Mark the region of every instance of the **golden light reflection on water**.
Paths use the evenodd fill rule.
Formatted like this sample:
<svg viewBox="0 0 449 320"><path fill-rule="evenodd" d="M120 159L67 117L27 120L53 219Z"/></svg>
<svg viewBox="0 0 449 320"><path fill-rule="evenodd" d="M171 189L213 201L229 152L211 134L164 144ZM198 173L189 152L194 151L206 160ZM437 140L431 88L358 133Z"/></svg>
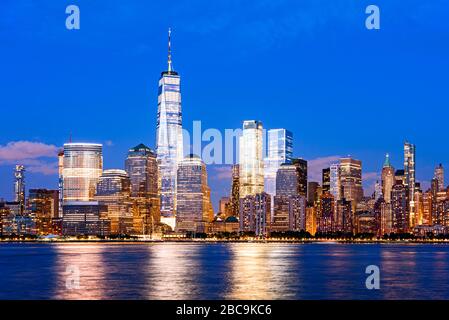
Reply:
<svg viewBox="0 0 449 320"><path fill-rule="evenodd" d="M145 284L147 288L147 299L193 299L197 296L199 289L197 283L196 278L201 269L199 262L199 254L200 246L195 244L187 245L166 244L162 245L148 246L148 248L150 258L146 267Z"/></svg>
<svg viewBox="0 0 449 320"><path fill-rule="evenodd" d="M58 244L53 248L56 252L55 271L56 283L54 299L81 299L85 300L98 299L102 299L106 298L104 288L107 282L104 278L105 274L103 259L103 251L106 247L102 245L94 245L90 244L86 245L78 244ZM79 288L73 287L71 280L76 274L72 270L79 270ZM69 286L66 285L69 281Z"/></svg>
<svg viewBox="0 0 449 320"><path fill-rule="evenodd" d="M226 295L224 299L288 299L293 297L294 293L290 289L288 281L293 282L300 278L294 278L294 270L297 270L298 266L291 265L291 259L286 259L289 255L293 255L293 252L283 245L259 244L247 243L249 244L238 244L231 247L231 262L229 278L230 287L229 291Z"/></svg>

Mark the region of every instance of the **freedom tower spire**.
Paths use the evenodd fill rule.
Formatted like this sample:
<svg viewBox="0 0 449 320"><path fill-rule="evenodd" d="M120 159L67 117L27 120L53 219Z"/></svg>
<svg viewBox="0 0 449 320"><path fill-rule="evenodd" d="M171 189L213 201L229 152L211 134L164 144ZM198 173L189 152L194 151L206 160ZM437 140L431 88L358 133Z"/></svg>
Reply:
<svg viewBox="0 0 449 320"><path fill-rule="evenodd" d="M183 144L182 121L180 78L179 74L173 70L172 62L171 43L171 28L168 31L168 67L167 71L162 72L159 80L158 91L158 105L157 122L156 145L158 168L158 187L160 195L161 222L168 224L174 229L175 225L176 209L176 186L178 163L183 159Z"/></svg>

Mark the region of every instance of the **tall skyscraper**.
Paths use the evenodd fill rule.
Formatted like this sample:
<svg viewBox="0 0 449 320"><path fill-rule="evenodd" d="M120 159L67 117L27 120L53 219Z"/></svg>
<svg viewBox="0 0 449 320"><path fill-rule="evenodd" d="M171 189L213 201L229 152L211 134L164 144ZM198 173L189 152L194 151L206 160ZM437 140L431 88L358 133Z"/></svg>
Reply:
<svg viewBox="0 0 449 320"><path fill-rule="evenodd" d="M395 170L391 164L390 161L389 154L386 154L386 158L383 166L381 175L382 185L382 192L384 199L386 203L390 203L391 199L391 191L393 187L395 184Z"/></svg>
<svg viewBox="0 0 449 320"><path fill-rule="evenodd" d="M409 203L410 205L408 187L404 185L400 184L396 184L392 189L391 198L391 203L393 222L393 228L394 232L399 233L405 233L409 232L410 219L409 218Z"/></svg>
<svg viewBox="0 0 449 320"><path fill-rule="evenodd" d="M343 192L343 196L347 201L351 201L354 209L357 203L362 200L363 196L362 179L362 161L349 158L341 158L340 161L340 175L341 187Z"/></svg>
<svg viewBox="0 0 449 320"><path fill-rule="evenodd" d="M408 198L410 202L409 206L410 214L410 219L414 219L415 215L415 205L414 201L415 185L415 162L416 150L415 145L405 141L404 146L404 166L405 184L408 188L409 193Z"/></svg>
<svg viewBox="0 0 449 320"><path fill-rule="evenodd" d="M206 166L202 160L198 156L190 154L186 158L178 164L177 185L176 231L181 232L208 232L209 223L213 221L213 211L210 199L210 189L208 185Z"/></svg>
<svg viewBox="0 0 449 320"><path fill-rule="evenodd" d="M105 207L101 207L95 199L96 189L98 181L103 171L102 145L91 143L65 143L64 150L62 175L63 183L63 219L62 224L63 234L69 235L84 234L92 235L109 234L109 222L100 218L101 212Z"/></svg>
<svg viewBox="0 0 449 320"><path fill-rule="evenodd" d="M139 144L133 148L129 149L127 157L125 161L125 169L129 176L131 187L130 191L132 197L158 197L158 172L156 154L148 147L143 144Z"/></svg>
<svg viewBox="0 0 449 320"><path fill-rule="evenodd" d="M130 190L132 205L133 227L133 233L140 235L151 235L155 230L155 226L161 221L160 210L160 199L158 191L158 175L159 173L156 155L151 149L143 144L139 144L133 148L129 149L127 157L125 161L125 169L129 176L131 185ZM174 229L174 223L169 226ZM173 222L173 220L168 220Z"/></svg>
<svg viewBox="0 0 449 320"><path fill-rule="evenodd" d="M15 179L14 190L14 201L20 204L20 214L24 214L25 204L25 167L22 165L16 165L15 168L14 175Z"/></svg>
<svg viewBox="0 0 449 320"><path fill-rule="evenodd" d="M444 191L445 187L444 180L444 169L441 163L439 166L435 168L434 177L438 182L438 191Z"/></svg>
<svg viewBox="0 0 449 320"><path fill-rule="evenodd" d="M291 132L285 129L268 129L267 157L264 160L264 191L271 196L272 214L274 209L273 205L274 197L276 194L276 173L282 163L291 163L293 150L293 137Z"/></svg>
<svg viewBox="0 0 449 320"><path fill-rule="evenodd" d="M180 77L178 73L173 70L171 55L171 32L169 29L168 40L168 67L167 71L162 72L159 82L157 122L156 147L159 174L158 176L159 182L161 221L171 226L175 226L176 204L176 185L178 162L182 160L183 156L182 110L181 109L181 98Z"/></svg>
<svg viewBox="0 0 449 320"><path fill-rule="evenodd" d="M275 182L276 178L276 173L281 164L287 163L291 163L292 159L293 147L293 136L291 132L285 129L270 129L268 131L267 156L264 160L264 164L265 192L274 195L275 193L276 186Z"/></svg>
<svg viewBox="0 0 449 320"><path fill-rule="evenodd" d="M244 198L248 195L255 195L264 191L264 178L263 161L262 157L263 153L262 147L263 139L263 129L261 121L250 120L248 121L244 121L242 134L240 138L239 162L240 178L240 198Z"/></svg>
<svg viewBox="0 0 449 320"><path fill-rule="evenodd" d="M66 143L64 146L64 154L62 175L63 177L63 201L93 201L96 191L98 180L102 173L103 168L102 145L100 144L86 143Z"/></svg>

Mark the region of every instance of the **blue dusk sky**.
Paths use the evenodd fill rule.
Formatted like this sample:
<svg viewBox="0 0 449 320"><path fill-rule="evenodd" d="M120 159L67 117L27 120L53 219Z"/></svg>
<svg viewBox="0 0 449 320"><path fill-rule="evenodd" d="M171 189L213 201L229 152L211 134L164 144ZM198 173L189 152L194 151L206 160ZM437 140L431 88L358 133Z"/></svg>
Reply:
<svg viewBox="0 0 449 320"><path fill-rule="evenodd" d="M185 129L190 129L194 120L202 120L202 128L240 128L243 120L260 119L265 128L286 128L294 133L294 155L309 160L310 180L317 180L321 169L340 156L350 155L363 161L365 193L369 194L382 166L385 153L389 151L394 166L401 169L403 160L403 141L408 140L417 146L417 178L427 187L438 162L449 168L447 121L449 114L448 76L449 72L449 5L447 0L358 0L275 0L216 1L204 0L172 1L120 0L97 1L83 0L1 0L0 5L0 198L11 199L13 187L13 165L20 162L27 166L27 188L57 188L56 151L71 135L73 141L99 142L104 144L104 168L123 168L127 149L142 142L153 148L155 144L158 78L167 67L167 29L171 26L174 67L182 77L183 120ZM226 195L230 188L230 166L208 166L208 172L215 208L220 196ZM65 8L72 3L80 7L80 30L67 30ZM380 7L380 30L367 30L365 9L370 3Z"/></svg>

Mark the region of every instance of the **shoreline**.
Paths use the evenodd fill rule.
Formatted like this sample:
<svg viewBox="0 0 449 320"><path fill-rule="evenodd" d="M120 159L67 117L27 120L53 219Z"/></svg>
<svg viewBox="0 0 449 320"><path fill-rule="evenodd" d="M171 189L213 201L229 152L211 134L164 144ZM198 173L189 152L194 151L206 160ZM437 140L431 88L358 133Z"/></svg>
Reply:
<svg viewBox="0 0 449 320"><path fill-rule="evenodd" d="M58 244L65 243L91 243L114 244L151 244L174 243L179 244L183 243L188 244L211 244L232 243L236 243L279 244L355 244L353 245L362 244L449 244L449 240L348 240L334 239L300 240L296 239L286 240L225 240L205 239L191 240L193 239L185 240L175 239L153 240L149 239L143 240L121 240L85 239L60 239L56 240L28 239L20 240L0 240L0 244L17 243L38 243L49 244L54 243Z"/></svg>

